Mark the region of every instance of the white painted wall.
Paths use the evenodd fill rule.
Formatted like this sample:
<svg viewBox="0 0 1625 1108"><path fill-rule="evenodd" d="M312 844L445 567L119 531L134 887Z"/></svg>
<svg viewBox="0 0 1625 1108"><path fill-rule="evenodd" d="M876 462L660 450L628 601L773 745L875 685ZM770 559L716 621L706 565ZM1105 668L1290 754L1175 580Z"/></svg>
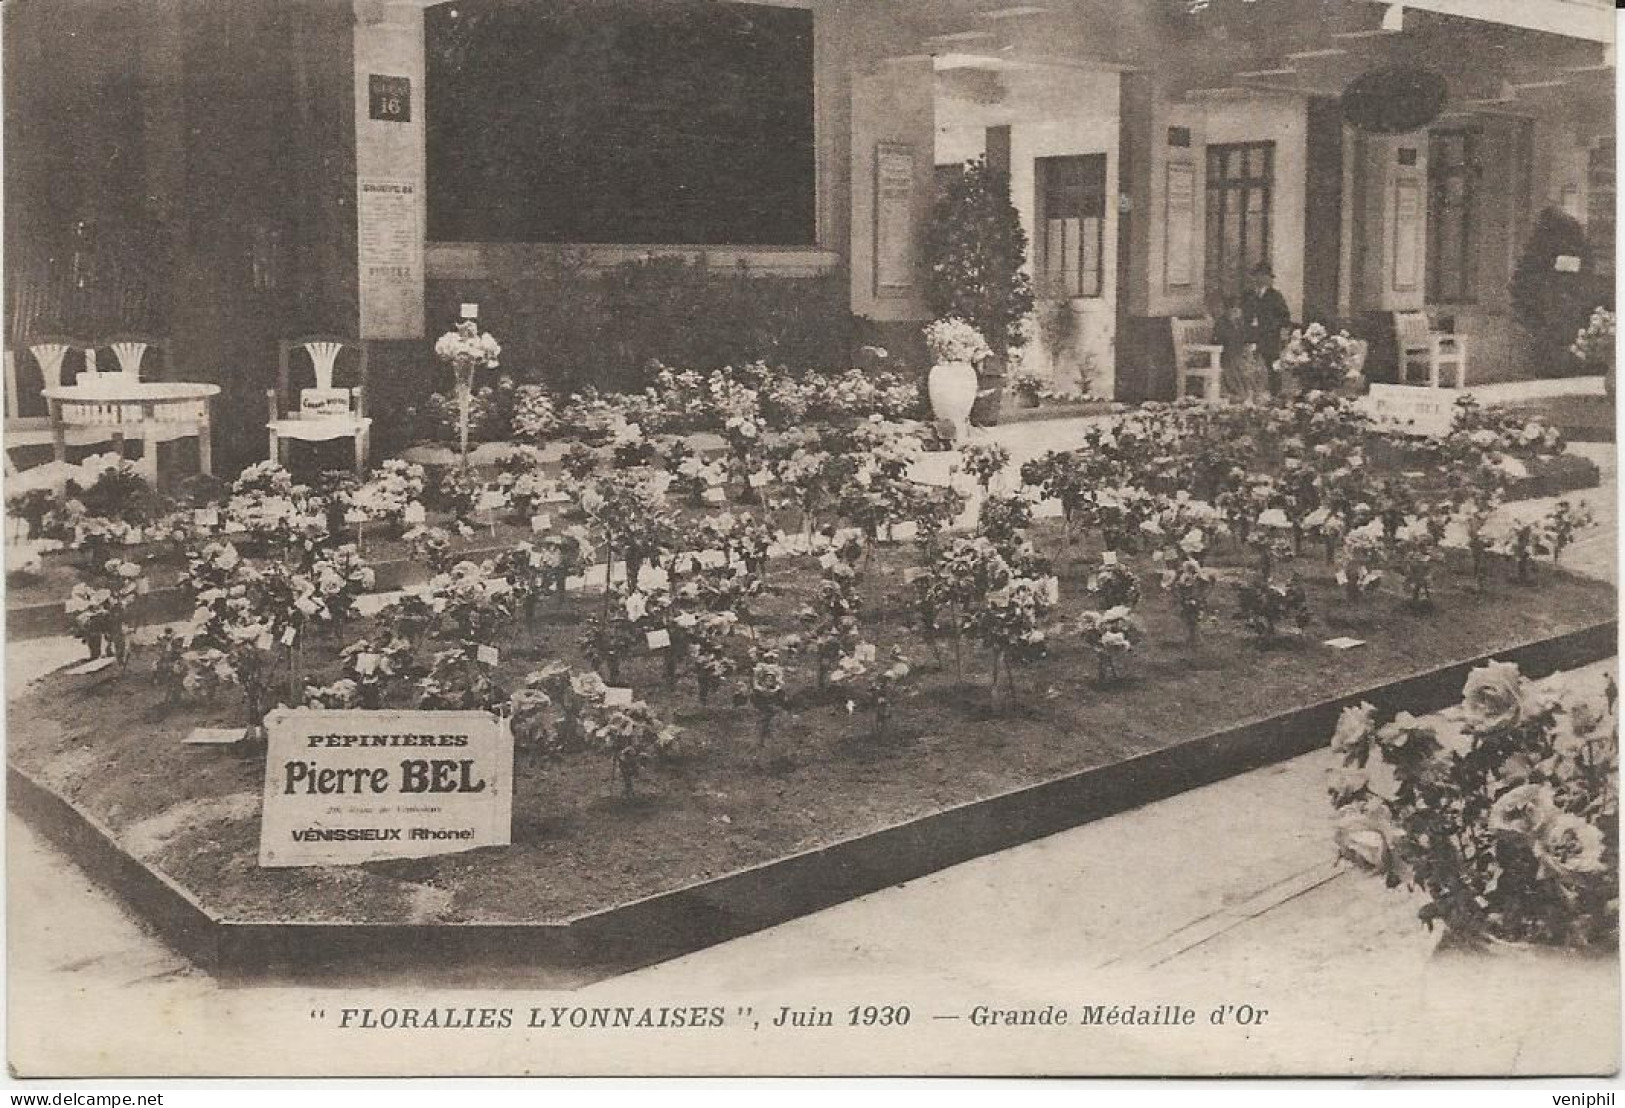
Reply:
<svg viewBox="0 0 1625 1108"><path fill-rule="evenodd" d="M986 126L1007 125L1011 127L1011 195L1029 238L1029 273L1035 234L1036 187L1035 158L1087 154L1106 154L1107 200L1102 262L1104 278L1100 297L1064 301L1040 300L1039 313L1070 312L1073 337L1064 350L1049 350L1040 335L1023 352L1016 367L1048 376L1062 389L1077 389L1086 374L1094 396L1113 396L1117 281L1118 213L1115 201L1119 151L1120 75L1114 70L1090 71L1046 66L1000 73L1006 94L996 105L938 94L936 106L937 165L960 162L983 153Z"/></svg>
<svg viewBox="0 0 1625 1108"><path fill-rule="evenodd" d="M850 234L852 312L879 321L926 321L930 313L924 304L924 258L918 249L933 203L934 141L933 74L931 57L922 55L883 60L870 71L852 76L850 175L852 200ZM915 287L906 295L877 295L875 270L876 192L876 151L880 143L895 143L910 147L914 156L914 185L910 198L910 223L916 246Z"/></svg>

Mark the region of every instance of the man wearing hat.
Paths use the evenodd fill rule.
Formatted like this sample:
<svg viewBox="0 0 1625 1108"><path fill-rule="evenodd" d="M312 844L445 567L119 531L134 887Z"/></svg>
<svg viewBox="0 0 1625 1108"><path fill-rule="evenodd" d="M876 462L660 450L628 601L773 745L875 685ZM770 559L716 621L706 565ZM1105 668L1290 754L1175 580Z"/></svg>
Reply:
<svg viewBox="0 0 1625 1108"><path fill-rule="evenodd" d="M1241 307L1246 340L1253 345L1266 370L1270 394L1275 395L1280 392L1280 374L1275 365L1283 346L1283 331L1291 326L1291 313L1283 295L1273 285L1273 271L1269 263L1263 262L1252 271L1252 283L1243 295Z"/></svg>

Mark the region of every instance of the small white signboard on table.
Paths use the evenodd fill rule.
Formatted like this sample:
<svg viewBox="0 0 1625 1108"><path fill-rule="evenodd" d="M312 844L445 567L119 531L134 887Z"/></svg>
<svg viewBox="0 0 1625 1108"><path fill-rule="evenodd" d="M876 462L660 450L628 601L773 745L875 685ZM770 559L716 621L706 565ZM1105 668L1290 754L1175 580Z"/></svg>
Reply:
<svg viewBox="0 0 1625 1108"><path fill-rule="evenodd" d="M421 857L511 843L513 742L511 732L496 716L480 711L333 711L284 708L267 716L268 743L259 863L263 867L354 864L385 859Z"/></svg>
<svg viewBox="0 0 1625 1108"><path fill-rule="evenodd" d="M1449 433L1453 425L1456 401L1462 394L1454 390L1417 386L1373 384L1361 403L1368 413L1377 423L1419 435L1444 435Z"/></svg>

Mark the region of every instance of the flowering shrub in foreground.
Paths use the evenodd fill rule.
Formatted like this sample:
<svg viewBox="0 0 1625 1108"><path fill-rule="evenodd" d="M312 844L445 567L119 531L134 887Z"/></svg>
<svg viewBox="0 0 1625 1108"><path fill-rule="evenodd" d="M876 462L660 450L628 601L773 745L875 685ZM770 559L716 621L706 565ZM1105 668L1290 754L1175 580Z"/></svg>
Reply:
<svg viewBox="0 0 1625 1108"><path fill-rule="evenodd" d="M129 656L127 614L137 597L144 574L139 566L126 560L114 558L106 560L89 579L76 584L65 604L75 637L86 644L92 658L113 656L121 667L127 664Z"/></svg>
<svg viewBox="0 0 1625 1108"><path fill-rule="evenodd" d="M1121 605L1102 611L1084 611L1079 618L1078 629L1082 640L1096 658L1098 679L1102 684L1120 679L1122 675L1122 666L1138 642L1143 638L1143 631L1133 617L1131 608Z"/></svg>
<svg viewBox="0 0 1625 1108"><path fill-rule="evenodd" d="M911 671L907 657L899 647L891 647L885 666L880 665L872 644L863 644L866 648L846 657L831 680L848 690L847 710L849 715L861 705L870 711L872 718L871 738L878 743L886 740L894 706Z"/></svg>
<svg viewBox="0 0 1625 1108"><path fill-rule="evenodd" d="M973 617L974 629L993 655L991 698L997 705L1000 672L1004 673L1008 704L1013 705L1017 699L1013 663L1028 663L1045 657L1048 649L1046 622L1053 608L1050 589L1046 582L1027 578L1015 578L1004 587L987 594L980 609Z"/></svg>
<svg viewBox="0 0 1625 1108"><path fill-rule="evenodd" d="M1512 663L1493 662L1471 671L1459 706L1426 723L1403 712L1383 724L1370 704L1345 709L1331 743L1343 764L1329 780L1341 854L1384 876L1390 887L1404 885L1428 896L1418 916L1429 927L1441 922L1456 941L1472 945L1495 941L1615 950L1618 942L1618 699L1611 680L1601 701L1569 697L1564 702L1540 695Z"/></svg>
<svg viewBox="0 0 1625 1108"><path fill-rule="evenodd" d="M1307 627L1311 619L1306 592L1295 576L1284 583L1261 574L1238 586L1239 618L1256 635L1261 646L1273 644L1283 632L1297 634Z"/></svg>
<svg viewBox="0 0 1625 1108"><path fill-rule="evenodd" d="M1161 572L1161 584L1173 599L1176 612L1186 629L1188 643L1193 646L1197 643L1201 626L1215 619L1211 598L1212 589L1217 579L1216 573L1193 559L1185 559L1176 567L1170 568L1165 565Z"/></svg>

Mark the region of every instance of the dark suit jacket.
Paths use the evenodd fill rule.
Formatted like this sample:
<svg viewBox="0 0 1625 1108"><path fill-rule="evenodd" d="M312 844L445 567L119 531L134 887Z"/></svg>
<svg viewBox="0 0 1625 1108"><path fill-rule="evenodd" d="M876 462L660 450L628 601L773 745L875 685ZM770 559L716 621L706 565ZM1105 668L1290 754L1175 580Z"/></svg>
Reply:
<svg viewBox="0 0 1625 1108"><path fill-rule="evenodd" d="M1282 347L1281 330L1291 324L1291 313L1283 295L1272 286L1260 294L1250 289L1245 292L1242 301L1242 312L1248 340L1256 344L1260 356L1266 366L1271 367L1280 354Z"/></svg>

